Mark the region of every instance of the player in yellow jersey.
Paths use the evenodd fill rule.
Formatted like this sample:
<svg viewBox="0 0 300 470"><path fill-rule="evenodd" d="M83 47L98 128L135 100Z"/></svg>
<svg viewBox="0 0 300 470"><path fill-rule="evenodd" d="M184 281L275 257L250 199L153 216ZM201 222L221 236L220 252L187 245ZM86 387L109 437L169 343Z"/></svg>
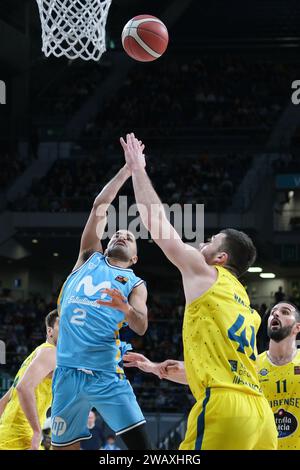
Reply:
<svg viewBox="0 0 300 470"><path fill-rule="evenodd" d="M271 311L268 321L268 335L270 339L269 350L264 352L258 356L257 364L260 383L264 393L273 411L278 431L278 449L283 450L300 450L300 351L297 350L296 339L297 335L300 331L300 313L296 306L288 302L283 301L274 306Z"/></svg>
<svg viewBox="0 0 300 470"><path fill-rule="evenodd" d="M35 450L39 449L42 433L41 429L46 417L46 412L51 407L52 393L52 374L56 366L56 346L58 334L58 313L56 309L47 315L45 320L47 335L46 342L37 347L25 360L21 366L9 391L0 399L0 450Z"/></svg>
<svg viewBox="0 0 300 470"><path fill-rule="evenodd" d="M184 358L188 384L197 402L189 415L186 437L180 448L189 450L210 449L277 449L277 433L273 416L267 401L262 394L255 365L256 359L256 335L260 322L260 317L250 306L249 298L238 278L247 271L255 259L256 251L251 239L244 233L231 229L224 230L196 249L184 243L168 220L162 204L153 187L145 169L145 159L141 145L133 134L127 134L126 141L121 139L127 165L131 173L137 206L143 223L166 256L181 272L186 300L183 330Z"/></svg>
<svg viewBox="0 0 300 470"><path fill-rule="evenodd" d="M256 365L259 375L259 379L264 393L273 411L278 431L278 450L300 450L300 350L297 349L296 338L300 331L300 314L298 308L290 302L280 302L272 308L268 321L268 335L270 339L269 349L258 356ZM145 372L155 374L160 378L183 384L188 384L185 369L184 362L170 359L160 363L154 363L141 354L129 352L124 358L124 367L136 367Z"/></svg>

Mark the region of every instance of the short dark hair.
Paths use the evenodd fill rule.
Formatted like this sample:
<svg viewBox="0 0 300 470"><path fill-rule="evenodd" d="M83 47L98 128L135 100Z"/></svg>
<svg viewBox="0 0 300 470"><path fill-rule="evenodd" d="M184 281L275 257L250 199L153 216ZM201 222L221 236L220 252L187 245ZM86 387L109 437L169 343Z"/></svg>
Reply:
<svg viewBox="0 0 300 470"><path fill-rule="evenodd" d="M251 265L255 262L257 253L253 242L249 236L243 232L230 228L221 231L221 233L225 234L226 236L220 248L220 249L225 251L228 255L228 261L226 265L238 278L242 276L248 270Z"/></svg>
<svg viewBox="0 0 300 470"><path fill-rule="evenodd" d="M48 313L45 319L45 324L46 328L49 327L53 328L56 320L59 316L58 311L59 310L55 309Z"/></svg>

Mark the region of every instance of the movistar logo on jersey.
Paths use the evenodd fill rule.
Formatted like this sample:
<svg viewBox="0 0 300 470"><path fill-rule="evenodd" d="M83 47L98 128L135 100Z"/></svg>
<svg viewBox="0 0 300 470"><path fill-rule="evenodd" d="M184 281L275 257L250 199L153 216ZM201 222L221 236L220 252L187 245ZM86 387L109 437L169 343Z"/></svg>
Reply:
<svg viewBox="0 0 300 470"><path fill-rule="evenodd" d="M76 288L76 292L80 292L81 288L83 287L84 294L88 297L92 297L93 296L99 291L103 289L107 289L111 288L111 282L109 281L102 281L101 283L94 285L92 276L88 275L83 278L79 283ZM107 295L102 293L101 298L103 298Z"/></svg>
<svg viewBox="0 0 300 470"><path fill-rule="evenodd" d="M280 438L284 438L289 436L295 432L298 426L298 422L295 416L287 411L283 409L279 409L277 413L274 414L275 420L277 426L278 432L278 437Z"/></svg>

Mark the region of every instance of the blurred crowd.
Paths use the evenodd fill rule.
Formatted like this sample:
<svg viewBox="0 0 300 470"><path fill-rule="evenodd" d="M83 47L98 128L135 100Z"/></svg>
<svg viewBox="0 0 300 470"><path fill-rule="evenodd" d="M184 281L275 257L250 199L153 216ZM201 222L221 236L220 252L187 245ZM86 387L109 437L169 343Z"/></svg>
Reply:
<svg viewBox="0 0 300 470"><path fill-rule="evenodd" d="M42 298L38 296L31 296L26 300L20 300L16 301L11 298L9 290L4 289L0 297L0 338L4 340L6 344L7 366L8 371L13 374L17 371L25 357L40 344L45 341L46 336L45 329L45 315L56 307L56 299L54 298L47 302Z"/></svg>
<svg viewBox="0 0 300 470"><path fill-rule="evenodd" d="M124 84L114 96L108 98L103 108L96 118L86 124L85 137L109 137L116 128L121 131L142 128L151 136L154 128L157 135L170 135L177 128L194 126L198 128L226 129L231 128L252 128L268 130L272 126L289 97L290 84L295 72L294 64L284 64L250 56L212 55L192 57L187 61L186 55L177 55L176 60L170 55L147 68L147 75L142 67L136 66L131 69Z"/></svg>
<svg viewBox="0 0 300 470"><path fill-rule="evenodd" d="M40 96L35 97L34 101L37 113L42 115L46 111L47 115L60 116L72 116L84 103L87 99L93 96L96 90L103 82L108 74L111 66L106 62L96 63L92 62L81 64L72 64L72 60L65 70L52 79L48 88L44 89Z"/></svg>
<svg viewBox="0 0 300 470"><path fill-rule="evenodd" d="M87 123L80 139L82 147L88 149L91 155L95 150L95 139L108 139L112 142L119 136L129 131L142 129L141 134L145 140L149 136L166 137L189 136L195 131L198 136L200 129L209 129L214 132L219 129L254 129L270 131L289 99L291 79L295 76L294 65L281 63L253 56L221 55L216 53L209 56L192 57L169 55L154 63L146 70L137 65L132 67L122 87L114 95L107 98L99 114ZM204 198L209 210L217 210L216 200L219 196L226 206L236 185L235 176L239 179L249 156L225 155L214 161L209 155L196 156L188 166L184 161L169 164L156 162L156 178L159 185L170 196L166 199L171 202L190 202ZM59 162L42 181L35 181L28 197L18 199L13 209L27 211L48 210L53 212L85 210L89 205L88 200L111 171L112 167L91 157L71 163ZM47 110L47 116L55 115L62 116L74 114L95 91L112 69L109 63L89 64L89 68L72 66L60 77L59 86L54 79L48 90L36 100L40 112ZM9 184L25 167L18 157L4 152L1 158L3 170L0 177L0 190ZM36 158L39 129L34 129L30 137L31 153ZM160 173L169 178L160 181Z"/></svg>
<svg viewBox="0 0 300 470"><path fill-rule="evenodd" d="M251 164L252 158L249 154L226 153L219 155L204 154L187 157L173 156L169 158L149 157L148 168L150 176L163 202L170 204L176 203L183 204L205 204L205 209L211 211L223 211L228 207L234 194ZM56 212L89 211L91 207L93 200L102 188L117 171L121 164L115 165L107 159L100 159L96 157L72 160L57 160L45 178L34 181L28 195L19 198L10 205L10 209L17 211L33 211ZM131 183L129 180L119 194L128 196L130 204L134 202Z"/></svg>

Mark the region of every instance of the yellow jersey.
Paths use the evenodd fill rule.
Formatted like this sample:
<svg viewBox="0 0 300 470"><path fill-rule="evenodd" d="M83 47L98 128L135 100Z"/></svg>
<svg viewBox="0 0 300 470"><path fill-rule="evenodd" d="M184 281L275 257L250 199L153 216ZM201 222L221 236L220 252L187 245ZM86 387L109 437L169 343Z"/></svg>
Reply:
<svg viewBox="0 0 300 470"><path fill-rule="evenodd" d="M24 450L30 448L33 432L20 404L16 387L18 383L23 376L39 350L46 348L52 348L56 346L45 342L36 348L25 360L21 366L16 376L12 386L12 390L9 402L7 404L0 420L0 450ZM41 427L45 421L47 410L50 408L52 399L52 377L47 376L36 388L35 390L36 404Z"/></svg>
<svg viewBox="0 0 300 470"><path fill-rule="evenodd" d="M294 359L287 364L278 366L271 363L266 351L258 356L257 365L260 383L264 394L268 401L273 411L278 433L278 449L283 450L300 450L300 351L298 351Z"/></svg>
<svg viewBox="0 0 300 470"><path fill-rule="evenodd" d="M197 401L201 400L207 388L224 388L243 392L257 396L262 396L256 368L257 351L256 346L256 336L261 320L259 314L250 307L250 302L245 289L235 276L223 267L215 266L218 272L217 280L205 293L186 306L183 327L184 359L188 382L191 390Z"/></svg>

